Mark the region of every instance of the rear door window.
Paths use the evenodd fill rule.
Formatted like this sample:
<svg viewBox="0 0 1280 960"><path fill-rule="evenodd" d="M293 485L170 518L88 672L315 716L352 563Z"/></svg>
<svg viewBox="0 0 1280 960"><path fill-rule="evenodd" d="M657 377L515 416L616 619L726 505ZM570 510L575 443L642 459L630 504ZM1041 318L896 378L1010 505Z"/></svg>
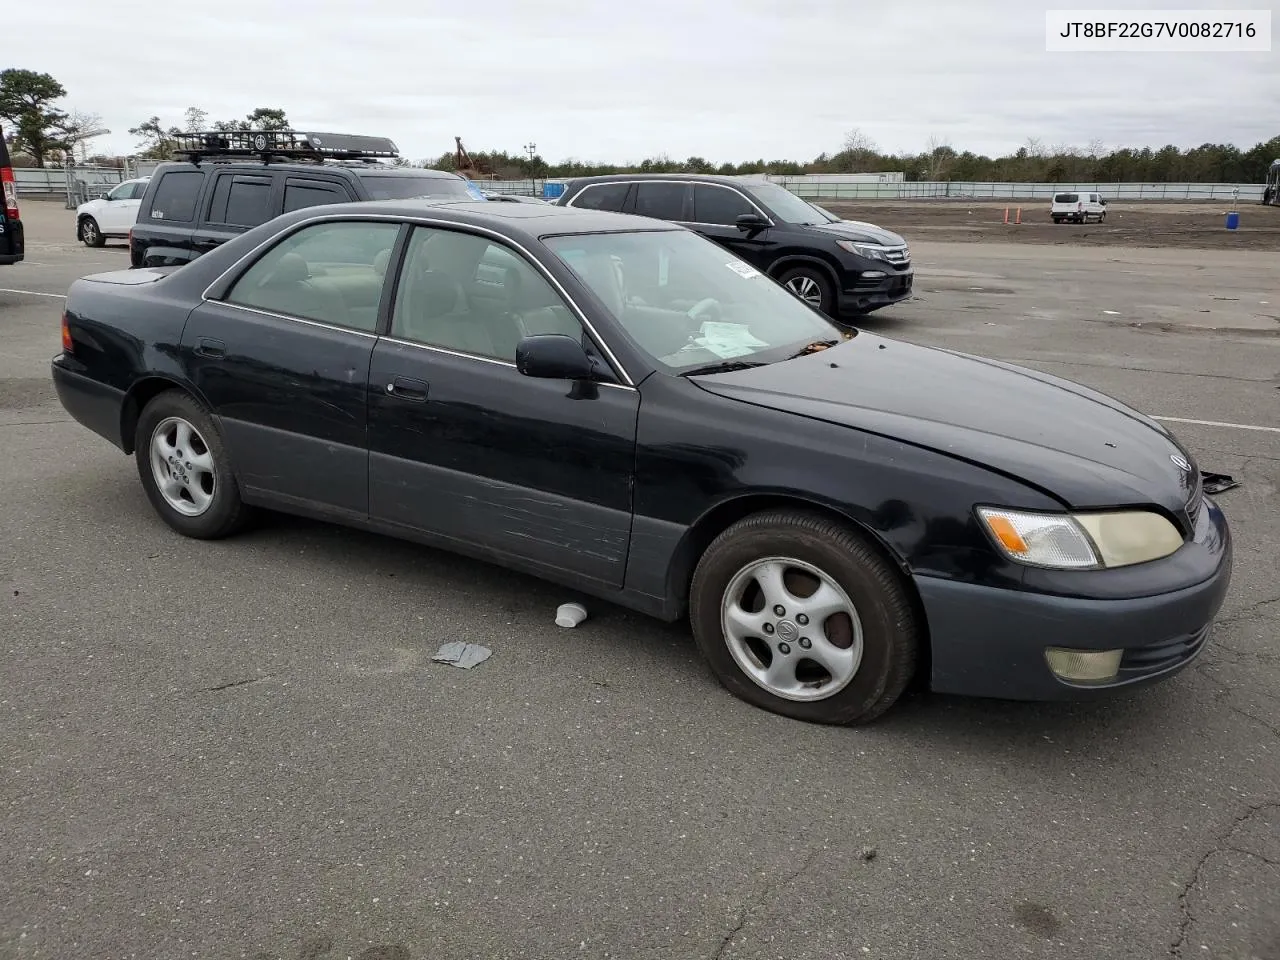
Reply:
<svg viewBox="0 0 1280 960"><path fill-rule="evenodd" d="M197 170L172 170L161 175L151 206L150 219L154 220L185 223L193 221L197 201L204 182L204 172Z"/></svg>
<svg viewBox="0 0 1280 960"><path fill-rule="evenodd" d="M224 173L220 175L214 186L208 217L210 223L249 228L260 224L271 218L271 190L272 182L270 176L260 176Z"/></svg>
<svg viewBox="0 0 1280 960"><path fill-rule="evenodd" d="M676 222L684 219L684 200L687 190L687 184L683 183L638 183L634 211L637 215Z"/></svg>
<svg viewBox="0 0 1280 960"><path fill-rule="evenodd" d="M618 212L622 210L630 187L629 183L623 182L591 185L583 189L573 201L573 206L580 208L613 212Z"/></svg>
<svg viewBox="0 0 1280 960"><path fill-rule="evenodd" d="M1079 201L1079 195L1074 193L1063 193L1055 195L1054 202L1059 203L1075 203Z"/></svg>
<svg viewBox="0 0 1280 960"><path fill-rule="evenodd" d="M305 179L289 178L286 182L283 209L284 214L308 207L327 204L349 202L351 198L346 190L336 183Z"/></svg>

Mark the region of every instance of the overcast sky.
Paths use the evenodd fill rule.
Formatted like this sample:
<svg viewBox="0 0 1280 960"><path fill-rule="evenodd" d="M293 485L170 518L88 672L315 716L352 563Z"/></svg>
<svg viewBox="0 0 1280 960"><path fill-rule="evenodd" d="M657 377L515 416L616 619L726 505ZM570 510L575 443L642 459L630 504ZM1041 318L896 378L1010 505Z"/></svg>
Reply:
<svg viewBox="0 0 1280 960"><path fill-rule="evenodd" d="M1038 3L1027 0L908 0L872 3L855 0L361 0L226 0L169 4L90 0L19 1L5 6L5 64L51 73L68 89L65 106L100 114L112 134L93 143L94 152L128 152L136 143L126 130L153 114L180 126L185 107L199 105L214 119L241 117L258 105L283 107L296 129L390 136L415 161L451 150L455 134L472 150L503 148L515 152L532 141L544 158L628 162L663 153L677 159L697 154L715 162L761 158L806 160L841 147L847 131L857 127L885 151L919 151L931 137L984 154L1008 152L1027 142L1153 146L1227 141L1247 146L1280 134L1280 44L1267 54L1045 53L1045 9L1064 7L1161 8L1161 2ZM1275 0L1236 3L1196 0L1196 8L1267 8L1280 29Z"/></svg>

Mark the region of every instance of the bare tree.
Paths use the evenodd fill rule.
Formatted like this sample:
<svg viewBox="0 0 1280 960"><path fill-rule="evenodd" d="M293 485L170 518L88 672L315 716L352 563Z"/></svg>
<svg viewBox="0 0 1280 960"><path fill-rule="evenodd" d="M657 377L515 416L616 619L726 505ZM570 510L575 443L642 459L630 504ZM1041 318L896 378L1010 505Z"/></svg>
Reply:
<svg viewBox="0 0 1280 960"><path fill-rule="evenodd" d="M1028 156L1039 159L1044 157L1045 151L1042 139L1033 137L1027 138L1026 152Z"/></svg>
<svg viewBox="0 0 1280 960"><path fill-rule="evenodd" d="M93 139L92 134L103 129L103 121L101 115L87 111L71 110L64 124L67 142L71 144L73 157L83 164L88 162L89 141Z"/></svg>
<svg viewBox="0 0 1280 960"><path fill-rule="evenodd" d="M198 132L204 130L208 117L208 112L198 107L192 106L185 109L184 116L185 129L187 133Z"/></svg>
<svg viewBox="0 0 1280 960"><path fill-rule="evenodd" d="M859 129L855 127L846 134L844 140L844 150L858 158L862 158L875 153L876 145L871 138Z"/></svg>
<svg viewBox="0 0 1280 960"><path fill-rule="evenodd" d="M1088 147L1088 155L1091 159L1096 160L1100 159L1105 153L1105 143L1099 138L1095 138L1090 140Z"/></svg>

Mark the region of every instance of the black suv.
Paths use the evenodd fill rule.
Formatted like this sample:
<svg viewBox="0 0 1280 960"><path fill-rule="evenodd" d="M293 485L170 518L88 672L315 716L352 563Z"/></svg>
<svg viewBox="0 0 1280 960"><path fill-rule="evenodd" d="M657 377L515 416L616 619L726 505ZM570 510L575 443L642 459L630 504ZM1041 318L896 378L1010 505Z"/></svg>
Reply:
<svg viewBox="0 0 1280 960"><path fill-rule="evenodd" d="M23 225L20 219L17 200L16 183L2 129L0 129L0 265L11 265L24 260L24 242Z"/></svg>
<svg viewBox="0 0 1280 960"><path fill-rule="evenodd" d="M398 157L396 145L387 138L288 131L193 132L180 137L175 155L181 160L161 164L153 174L140 203L137 220L130 234L130 258L132 267L173 265L188 262L226 241L281 214L314 205L427 196L453 196L484 200L483 194L466 178L444 171L396 166L384 161Z"/></svg>
<svg viewBox="0 0 1280 960"><path fill-rule="evenodd" d="M629 213L679 223L726 247L835 320L850 314L865 314L910 297L914 273L905 239L873 224L842 220L812 205L777 184L762 179L681 174L618 174L569 180L557 205Z"/></svg>

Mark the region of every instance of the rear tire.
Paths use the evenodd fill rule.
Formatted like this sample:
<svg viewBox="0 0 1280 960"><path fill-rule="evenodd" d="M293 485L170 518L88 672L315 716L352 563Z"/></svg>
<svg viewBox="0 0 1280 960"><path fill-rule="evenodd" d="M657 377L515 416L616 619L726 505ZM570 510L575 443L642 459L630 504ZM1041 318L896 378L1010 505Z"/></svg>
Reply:
<svg viewBox="0 0 1280 960"><path fill-rule="evenodd" d="M197 539L219 539L239 531L247 522L251 513L241 500L238 484L231 470L224 442L210 414L200 403L184 392L173 390L156 395L141 412L135 434L134 455L142 485L154 509L169 526L185 536Z"/></svg>
<svg viewBox="0 0 1280 960"><path fill-rule="evenodd" d="M712 542L699 560L690 589L690 620L697 645L719 682L738 698L774 713L809 722L841 725L864 724L880 716L896 702L913 676L918 661L921 631L916 610L898 572L851 526L809 511L784 509L755 514L731 526Z"/></svg>

